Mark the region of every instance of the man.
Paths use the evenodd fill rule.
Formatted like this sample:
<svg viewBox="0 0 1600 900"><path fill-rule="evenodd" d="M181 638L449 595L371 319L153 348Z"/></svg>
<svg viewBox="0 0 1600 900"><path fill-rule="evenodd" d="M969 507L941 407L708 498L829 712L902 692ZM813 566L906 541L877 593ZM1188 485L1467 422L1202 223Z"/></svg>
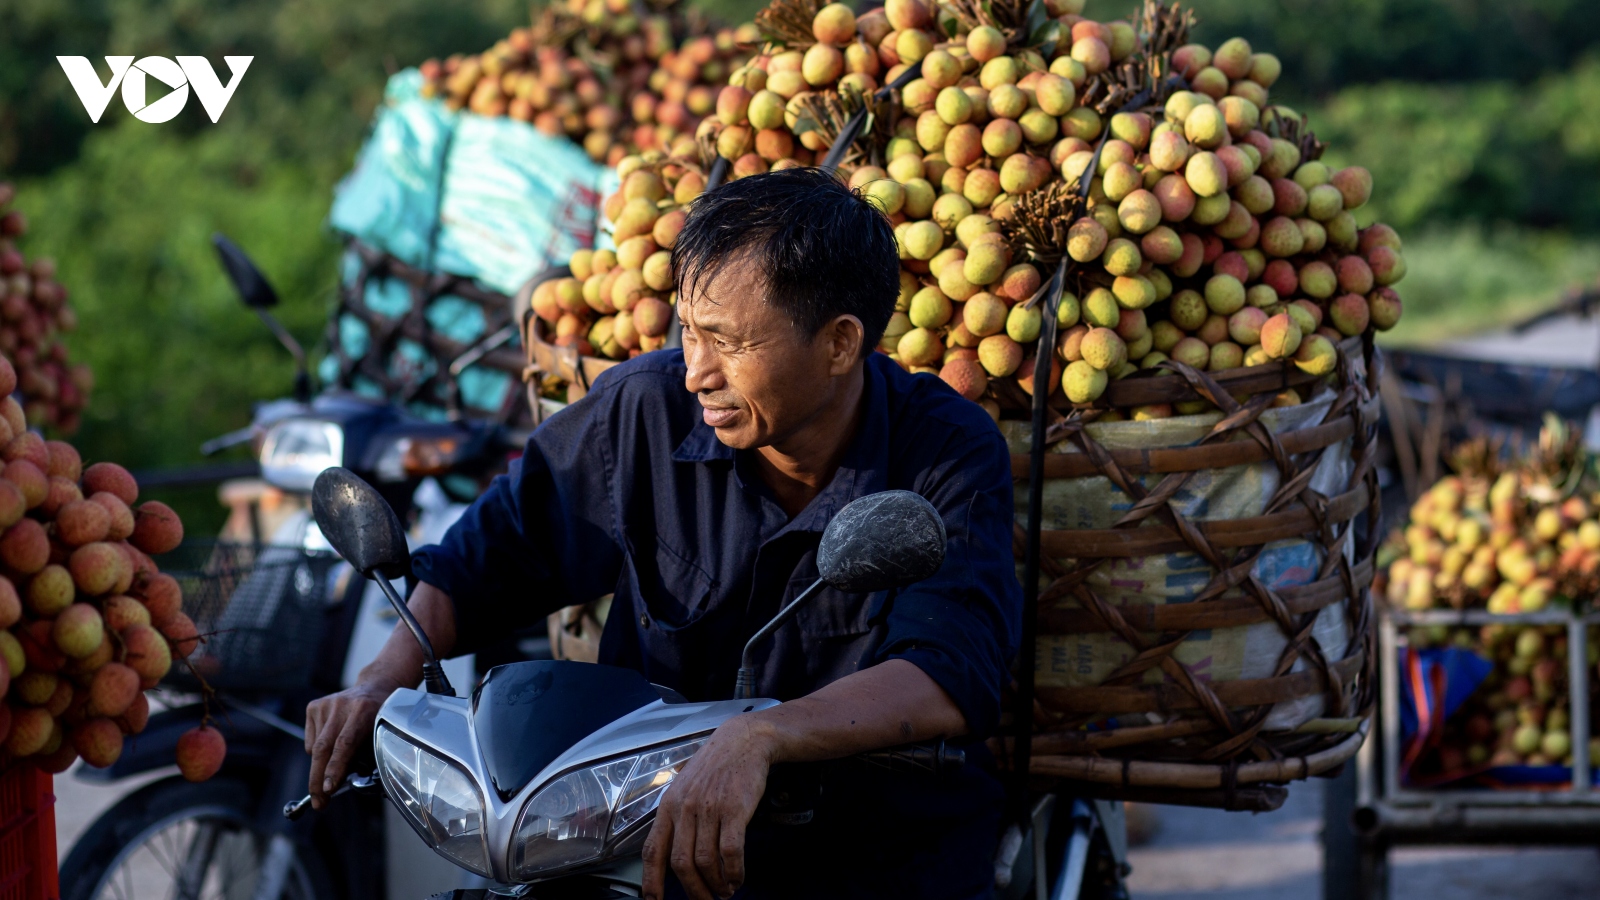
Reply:
<svg viewBox="0 0 1600 900"><path fill-rule="evenodd" d="M812 822L786 825L757 814L772 765L833 760L908 742L993 732L1019 629L1020 594L1011 559L1012 491L1008 452L989 417L934 378L910 375L874 351L899 293L899 263L891 224L877 209L820 170L792 169L733 181L696 201L674 248L684 348L648 354L607 371L587 397L538 428L519 462L472 506L439 546L420 549L413 560L419 587L408 602L441 654L464 653L497 634L533 625L555 609L614 592L599 661L631 668L695 701L730 697L742 646L778 609L816 578L815 550L831 516L855 497L897 487L919 492L941 512L949 538L945 563L936 575L905 590L866 595L823 591L758 651L758 695L786 703L734 718L718 729L667 790L645 848L645 896L838 897L971 898L989 896L1000 817L999 783L974 762L952 777L915 776L849 762L828 766ZM389 692L420 681L420 650L398 629L355 687L312 704L306 719L313 795L335 787Z"/></svg>

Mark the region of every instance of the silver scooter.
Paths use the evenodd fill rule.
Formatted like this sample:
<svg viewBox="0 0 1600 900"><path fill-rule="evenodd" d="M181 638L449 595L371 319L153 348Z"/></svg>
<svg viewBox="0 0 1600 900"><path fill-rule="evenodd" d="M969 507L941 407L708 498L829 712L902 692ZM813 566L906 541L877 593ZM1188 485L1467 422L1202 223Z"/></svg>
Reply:
<svg viewBox="0 0 1600 900"><path fill-rule="evenodd" d="M941 518L925 499L908 491L889 491L857 499L834 516L817 551L821 577L749 640L731 701L689 702L629 669L574 662L534 661L495 667L470 699L456 697L427 637L389 580L407 572L410 554L399 520L377 491L346 468L331 468L319 475L313 490L313 513L326 539L354 568L381 588L424 651L423 690L399 689L382 705L373 730L376 776L351 776L339 790L387 794L431 850L493 885L473 892L482 897L535 897L582 886L598 897L636 896L637 876L618 866L637 859L665 789L719 725L735 715L779 705L776 700L753 697L753 651L825 585L856 593L903 587L932 575L943 561L946 536ZM965 753L940 741L863 754L863 758L888 767L937 774L961 767ZM309 806L309 797L285 807L285 815L295 819Z"/></svg>

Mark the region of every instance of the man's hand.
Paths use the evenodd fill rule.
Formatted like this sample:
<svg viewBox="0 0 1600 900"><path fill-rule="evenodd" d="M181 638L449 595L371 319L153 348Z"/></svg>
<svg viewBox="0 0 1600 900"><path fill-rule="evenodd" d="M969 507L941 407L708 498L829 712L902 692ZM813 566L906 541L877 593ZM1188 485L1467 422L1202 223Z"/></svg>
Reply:
<svg viewBox="0 0 1600 900"><path fill-rule="evenodd" d="M904 659L893 659L843 677L807 696L725 721L667 788L642 853L644 862L643 895L652 900L663 898L665 871L669 865L693 900L730 896L745 882L745 833L764 793L771 764L829 760L905 743L958 735L967 731L964 715L944 690L915 664Z"/></svg>
<svg viewBox="0 0 1600 900"><path fill-rule="evenodd" d="M351 758L370 738L376 716L384 701L400 686L414 686L420 681L423 661L421 650L409 629L397 625L376 657L362 669L355 687L312 701L306 709L305 748L312 758L307 787L315 809L321 809L342 781ZM440 659L449 655L456 641L453 604L448 594L424 582L413 593L407 605L431 641Z"/></svg>
<svg viewBox="0 0 1600 900"><path fill-rule="evenodd" d="M383 703L394 690L394 686L381 686L374 683L359 683L349 689L317 699L309 704L306 711L305 748L312 758L307 788L313 799L313 808L322 809L329 796L341 783L351 758L370 738L376 716Z"/></svg>
<svg viewBox="0 0 1600 900"><path fill-rule="evenodd" d="M770 734L753 716L737 716L721 725L667 788L642 853L644 864L643 897L659 900L664 896L665 870L669 865L692 899L728 898L743 884L745 831L764 793L773 750Z"/></svg>

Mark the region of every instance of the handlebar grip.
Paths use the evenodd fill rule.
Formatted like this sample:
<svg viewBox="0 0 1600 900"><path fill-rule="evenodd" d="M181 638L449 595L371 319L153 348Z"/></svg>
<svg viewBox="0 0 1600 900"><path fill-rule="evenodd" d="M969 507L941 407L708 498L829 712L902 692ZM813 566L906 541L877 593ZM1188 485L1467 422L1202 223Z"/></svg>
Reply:
<svg viewBox="0 0 1600 900"><path fill-rule="evenodd" d="M349 791L361 794L382 793L382 784L376 773L370 775L348 774L340 786L329 795L330 799ZM282 813L285 818L292 821L297 820L312 808L312 796L308 794L299 800L286 803L283 808Z"/></svg>
<svg viewBox="0 0 1600 900"><path fill-rule="evenodd" d="M941 776L950 775L962 768L966 760L965 752L941 739L933 742L914 743L861 754L857 757L866 762L903 772Z"/></svg>

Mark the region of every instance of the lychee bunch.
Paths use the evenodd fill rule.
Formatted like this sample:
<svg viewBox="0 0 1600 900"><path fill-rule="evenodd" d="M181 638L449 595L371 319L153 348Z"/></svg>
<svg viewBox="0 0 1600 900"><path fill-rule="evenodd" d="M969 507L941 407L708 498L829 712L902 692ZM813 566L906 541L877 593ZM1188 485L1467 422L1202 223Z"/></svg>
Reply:
<svg viewBox="0 0 1600 900"><path fill-rule="evenodd" d="M71 364L60 334L76 329L77 317L68 303L68 290L55 280L56 263L47 256L29 261L16 245L29 226L23 212L9 208L16 194L12 184L0 182L0 354L13 361L18 378L15 385L30 422L66 435L74 433L94 380L86 364Z"/></svg>
<svg viewBox="0 0 1600 900"><path fill-rule="evenodd" d="M1082 17L1084 0L1045 0L1049 24L1031 23L1023 0L979 4L894 0L857 16L846 4L777 0L756 19L766 30L766 50L733 73L698 136L731 161L734 178L820 159L853 111L872 105L872 123L846 156L840 174L889 215L899 241L903 276L896 312L879 347L910 371L934 373L994 414L1029 403L1043 315L1033 300L1063 254L1071 259L1046 391L1062 406L1095 402L1111 383L1173 359L1209 371L1264 365L1293 366L1319 377L1334 372L1340 340L1394 326L1402 309L1393 285L1405 275L1400 238L1385 224L1358 227L1357 214L1372 192L1371 174L1358 166L1334 171L1318 159L1322 148L1296 112L1268 100L1280 63L1236 37L1213 49L1185 42L1192 16L1150 0L1136 25ZM1128 411L1136 419L1200 412L1210 404L1198 402ZM920 63L920 74L879 104L872 94ZM1140 79L1156 88L1143 105L1131 106ZM1087 181L1088 208L1075 215L1073 199ZM1292 389L1277 399L1286 406L1306 399Z"/></svg>
<svg viewBox="0 0 1600 900"><path fill-rule="evenodd" d="M487 116L505 116L531 123L546 134L566 136L579 142L593 159L613 165L630 152L655 149L692 152L692 136L700 120L711 112L730 69L743 60L739 45L756 39L753 30L715 29L701 17L670 5L638 14L633 0L570 0L564 6L546 6L536 15L530 28L519 28L484 53L422 63L425 96L443 96L447 105Z"/></svg>
<svg viewBox="0 0 1600 900"><path fill-rule="evenodd" d="M620 189L604 201L603 208L616 249L578 250L569 261L570 277L545 282L534 289L531 307L543 322L546 339L559 346L576 346L581 354L621 359L663 347L675 304L671 251L685 218L684 207L703 191L707 179L696 162L652 151L622 159L617 168L622 180Z"/></svg>
<svg viewBox="0 0 1600 900"><path fill-rule="evenodd" d="M0 766L28 757L50 772L61 772L79 757L91 766L108 767L120 757L124 736L142 732L150 713L145 691L155 686L177 661L191 654L201 637L183 609L179 581L161 572L152 557L174 550L183 540L183 524L171 508L158 501L138 502L139 486L131 474L116 463L100 462L85 467L74 446L29 432L23 408L9 394L17 387L17 373L9 361L0 361L0 444ZM203 762L222 757L207 737L192 752ZM205 772L207 766L195 764L184 769Z"/></svg>
<svg viewBox="0 0 1600 900"><path fill-rule="evenodd" d="M1421 627L1407 629L1408 644L1415 650L1444 645L1469 650L1494 663L1490 673L1445 722L1442 733L1411 768L1412 780L1439 780L1459 778L1498 766L1571 766L1575 737L1572 731L1569 650L1565 626L1515 626L1496 624L1473 628ZM1600 650L1590 643L1586 669L1593 672ZM1600 737L1575 736L1589 742L1591 756L1600 751ZM1591 685L1599 686L1590 674Z"/></svg>

